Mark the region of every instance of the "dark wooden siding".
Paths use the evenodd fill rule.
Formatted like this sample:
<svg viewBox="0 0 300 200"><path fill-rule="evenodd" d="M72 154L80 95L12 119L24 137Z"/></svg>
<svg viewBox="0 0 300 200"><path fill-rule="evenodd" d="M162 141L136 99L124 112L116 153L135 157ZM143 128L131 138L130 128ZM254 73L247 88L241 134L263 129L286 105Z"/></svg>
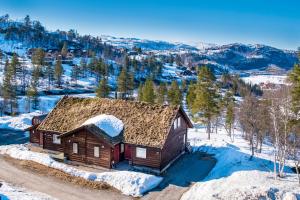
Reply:
<svg viewBox="0 0 300 200"><path fill-rule="evenodd" d="M155 168L160 168L160 161L161 161L160 157L161 151L159 148L155 148L142 146L130 145L131 153L131 160L133 165L138 165L150 167ZM136 149L137 147L144 148L146 148L146 158L140 158L136 157Z"/></svg>
<svg viewBox="0 0 300 200"><path fill-rule="evenodd" d="M99 138L94 135L86 130L82 129L84 130L80 130L72 135L62 138L63 143L65 148L64 152L67 157L72 161L83 162L83 163L96 165L108 168L112 167L111 166L111 164L113 149L106 141ZM73 151L73 143L77 143L78 145L78 154L74 154ZM99 157L95 157L94 154L94 147L99 147Z"/></svg>
<svg viewBox="0 0 300 200"><path fill-rule="evenodd" d="M35 129L30 130L30 143L33 143L40 144L40 132L38 131L34 128Z"/></svg>
<svg viewBox="0 0 300 200"><path fill-rule="evenodd" d="M186 139L187 133L187 125L181 113L178 113L176 117L180 117L181 121L181 125L179 128L175 129L174 128L174 123L172 126L169 134L162 150L162 156L161 165L161 169L162 169L166 166L174 159L185 150ZM185 138L185 142L184 140Z"/></svg>
<svg viewBox="0 0 300 200"><path fill-rule="evenodd" d="M59 133L47 132L42 132L43 136L43 148L46 149L50 150L63 152L63 145L62 141L61 144L54 144L53 141L53 135L55 134L59 135Z"/></svg>

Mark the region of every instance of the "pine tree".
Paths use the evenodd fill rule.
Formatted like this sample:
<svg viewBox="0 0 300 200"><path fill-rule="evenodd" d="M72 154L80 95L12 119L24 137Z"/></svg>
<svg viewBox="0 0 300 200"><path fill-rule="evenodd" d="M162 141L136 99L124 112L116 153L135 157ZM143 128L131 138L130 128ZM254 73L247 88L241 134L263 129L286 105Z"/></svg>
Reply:
<svg viewBox="0 0 300 200"><path fill-rule="evenodd" d="M162 104L164 104L165 100L165 97L168 91L165 83L162 82L162 84L161 82L157 90L157 103Z"/></svg>
<svg viewBox="0 0 300 200"><path fill-rule="evenodd" d="M127 90L127 71L125 67L123 67L121 72L118 78L118 92L120 92L122 96L122 98L126 98L126 95L128 91Z"/></svg>
<svg viewBox="0 0 300 200"><path fill-rule="evenodd" d="M292 93L293 109L295 112L296 113L300 112L300 53L299 54L299 63L295 65L293 69L289 75L289 80L291 81L292 85L292 89L291 91ZM299 51L300 52L300 48Z"/></svg>
<svg viewBox="0 0 300 200"><path fill-rule="evenodd" d="M56 61L54 75L56 82L59 88L60 86L61 88L62 82L63 69L62 64L61 57L58 57L58 59Z"/></svg>
<svg viewBox="0 0 300 200"><path fill-rule="evenodd" d="M190 84L188 88L187 94L186 98L187 104L190 110L192 110L194 99L195 101L196 95L196 86L198 85L194 84Z"/></svg>
<svg viewBox="0 0 300 200"><path fill-rule="evenodd" d="M26 15L24 19L24 23L26 27L30 27L31 26L31 22L30 17L29 15Z"/></svg>
<svg viewBox="0 0 300 200"><path fill-rule="evenodd" d="M71 74L71 78L75 83L76 86L77 84L77 82L79 78L80 70L78 65L73 65L72 68Z"/></svg>
<svg viewBox="0 0 300 200"><path fill-rule="evenodd" d="M50 90L50 88L54 79L54 68L52 64L53 63L48 63L47 65L46 63L45 74L47 78L48 86L48 90Z"/></svg>
<svg viewBox="0 0 300 200"><path fill-rule="evenodd" d="M87 64L86 59L82 58L81 57L80 64L80 69L82 77L85 78L87 75Z"/></svg>
<svg viewBox="0 0 300 200"><path fill-rule="evenodd" d="M128 72L130 69L130 60L127 54L126 54L124 58L124 66Z"/></svg>
<svg viewBox="0 0 300 200"><path fill-rule="evenodd" d="M185 79L183 79L182 82L181 88L182 92L186 92L187 88L187 83Z"/></svg>
<svg viewBox="0 0 300 200"><path fill-rule="evenodd" d="M34 79L31 83L30 87L27 90L26 95L28 99L29 107L28 105L29 109L29 112L31 112L30 107L31 109L31 102L32 104L33 109L37 109L38 107L39 100L38 97L37 82L34 81Z"/></svg>
<svg viewBox="0 0 300 200"><path fill-rule="evenodd" d="M61 54L64 59L67 55L68 51L68 49L67 42L64 42L63 46L61 50Z"/></svg>
<svg viewBox="0 0 300 200"><path fill-rule="evenodd" d="M20 77L21 71L21 67L17 54L14 53L12 58L11 61L10 65L11 67L11 72L14 78L14 81L17 81L17 78Z"/></svg>
<svg viewBox="0 0 300 200"><path fill-rule="evenodd" d="M143 88L143 101L151 103L154 103L155 102L155 98L154 85L152 80L148 79L147 79Z"/></svg>
<svg viewBox="0 0 300 200"><path fill-rule="evenodd" d="M127 88L129 96L132 96L133 95L133 91L135 86L134 80L134 76L133 72L129 72L128 75L127 84Z"/></svg>
<svg viewBox="0 0 300 200"><path fill-rule="evenodd" d="M133 72L128 72L125 66L124 66L118 78L118 92L120 92L122 96L122 98L128 98L128 95L132 95L134 88L134 76Z"/></svg>
<svg viewBox="0 0 300 200"><path fill-rule="evenodd" d="M31 60L33 65L39 66L43 66L45 63L45 53L43 49L39 48L35 49L32 55L32 56Z"/></svg>
<svg viewBox="0 0 300 200"><path fill-rule="evenodd" d="M180 105L182 101L182 95L178 84L177 81L172 81L171 86L168 91L168 102L172 105Z"/></svg>
<svg viewBox="0 0 300 200"><path fill-rule="evenodd" d="M143 101L143 85L141 82L138 89L138 101Z"/></svg>
<svg viewBox="0 0 300 200"><path fill-rule="evenodd" d="M110 88L109 87L107 81L108 80L104 77L100 82L97 89L96 90L97 97L105 98L109 97Z"/></svg>
<svg viewBox="0 0 300 200"><path fill-rule="evenodd" d="M203 122L206 124L207 128L208 139L210 139L211 127L213 118L219 110L218 107L218 95L216 90L216 86L214 82L216 79L213 73L207 66L204 66L200 68L198 76L198 81L195 90L195 98L192 103L192 112L195 113L199 113L199 111L202 115Z"/></svg>
<svg viewBox="0 0 300 200"><path fill-rule="evenodd" d="M12 77L12 74L10 70L10 65L9 60L6 60L5 66L4 69L4 74L2 90L2 96L4 100L4 104L5 106L9 104L10 104L11 94L13 89L11 81Z"/></svg>

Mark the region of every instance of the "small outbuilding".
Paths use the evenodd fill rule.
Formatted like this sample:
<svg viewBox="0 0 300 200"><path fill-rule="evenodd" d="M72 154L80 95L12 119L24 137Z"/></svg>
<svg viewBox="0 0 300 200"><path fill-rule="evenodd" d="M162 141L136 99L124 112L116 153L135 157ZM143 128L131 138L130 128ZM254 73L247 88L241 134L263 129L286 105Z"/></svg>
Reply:
<svg viewBox="0 0 300 200"><path fill-rule="evenodd" d="M162 171L173 161L185 152L187 141L187 129L192 127L192 124L181 106L176 106L160 105L134 101L99 98L82 98L66 96L60 100L56 106L36 129L42 133L42 147L46 149L63 152L69 160L111 168L114 164L127 159L131 165L147 167Z"/></svg>

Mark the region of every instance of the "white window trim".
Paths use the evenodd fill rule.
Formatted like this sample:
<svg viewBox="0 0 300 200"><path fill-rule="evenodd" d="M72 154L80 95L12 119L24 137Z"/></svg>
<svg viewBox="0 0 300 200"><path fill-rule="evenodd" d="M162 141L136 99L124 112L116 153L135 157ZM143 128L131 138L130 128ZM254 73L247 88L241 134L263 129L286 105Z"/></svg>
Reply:
<svg viewBox="0 0 300 200"><path fill-rule="evenodd" d="M53 138L53 144L61 144L61 138L58 138L59 135L55 134L53 134L52 138L53 136L52 140Z"/></svg>
<svg viewBox="0 0 300 200"><path fill-rule="evenodd" d="M99 158L100 156L100 147L98 146L94 146L94 157Z"/></svg>
<svg viewBox="0 0 300 200"><path fill-rule="evenodd" d="M179 129L181 126L181 117L178 117L177 120L178 125L177 126Z"/></svg>
<svg viewBox="0 0 300 200"><path fill-rule="evenodd" d="M177 117L174 121L174 130L178 129L177 128Z"/></svg>
<svg viewBox="0 0 300 200"><path fill-rule="evenodd" d="M136 147L136 156L137 158L141 158L146 159L147 157L147 149L146 148Z"/></svg>
<svg viewBox="0 0 300 200"><path fill-rule="evenodd" d="M74 141L72 148L73 155L74 154L78 154L78 143L75 143Z"/></svg>

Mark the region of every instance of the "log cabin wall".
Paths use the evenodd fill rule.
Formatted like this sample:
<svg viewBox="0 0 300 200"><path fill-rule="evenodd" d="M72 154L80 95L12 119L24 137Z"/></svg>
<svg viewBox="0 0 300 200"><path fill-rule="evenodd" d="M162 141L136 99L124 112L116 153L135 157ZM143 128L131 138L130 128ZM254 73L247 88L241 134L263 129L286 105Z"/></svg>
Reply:
<svg viewBox="0 0 300 200"><path fill-rule="evenodd" d="M32 119L32 129L30 131L30 142L33 143L37 144L42 145L42 142L40 140L40 131L37 130L38 125L40 125L42 121L43 117L42 119L38 116L34 116Z"/></svg>
<svg viewBox="0 0 300 200"><path fill-rule="evenodd" d="M159 169L161 164L161 151L159 148L155 148L143 146L135 145L130 145L131 153L131 160L133 165L137 165L144 166L148 167L155 168ZM142 148L146 149L146 158L141 158L137 157L136 150L138 148Z"/></svg>
<svg viewBox="0 0 300 200"><path fill-rule="evenodd" d="M174 159L185 150L186 143L187 137L187 125L181 113L179 112L176 117L177 118L181 119L180 125L179 127L175 129L174 124L174 122L172 126L169 134L162 150L162 154L161 169L165 167Z"/></svg>
<svg viewBox="0 0 300 200"><path fill-rule="evenodd" d="M100 166L108 168L111 168L111 162L113 158L113 149L103 138L103 140L84 129L83 129L71 135L61 138L64 144L64 152L66 156L67 156L69 160L74 161ZM78 145L78 153L73 153L73 143L77 143ZM99 157L95 157L94 152L94 147L99 147Z"/></svg>
<svg viewBox="0 0 300 200"><path fill-rule="evenodd" d="M46 149L50 150L55 151L63 152L63 145L61 141L61 144L57 144L53 143L53 135L60 135L60 133L51 132L47 132L43 131L41 132L43 135L43 148Z"/></svg>
<svg viewBox="0 0 300 200"><path fill-rule="evenodd" d="M40 144L40 132L36 130L36 128L35 128L31 130L30 131L30 143Z"/></svg>

